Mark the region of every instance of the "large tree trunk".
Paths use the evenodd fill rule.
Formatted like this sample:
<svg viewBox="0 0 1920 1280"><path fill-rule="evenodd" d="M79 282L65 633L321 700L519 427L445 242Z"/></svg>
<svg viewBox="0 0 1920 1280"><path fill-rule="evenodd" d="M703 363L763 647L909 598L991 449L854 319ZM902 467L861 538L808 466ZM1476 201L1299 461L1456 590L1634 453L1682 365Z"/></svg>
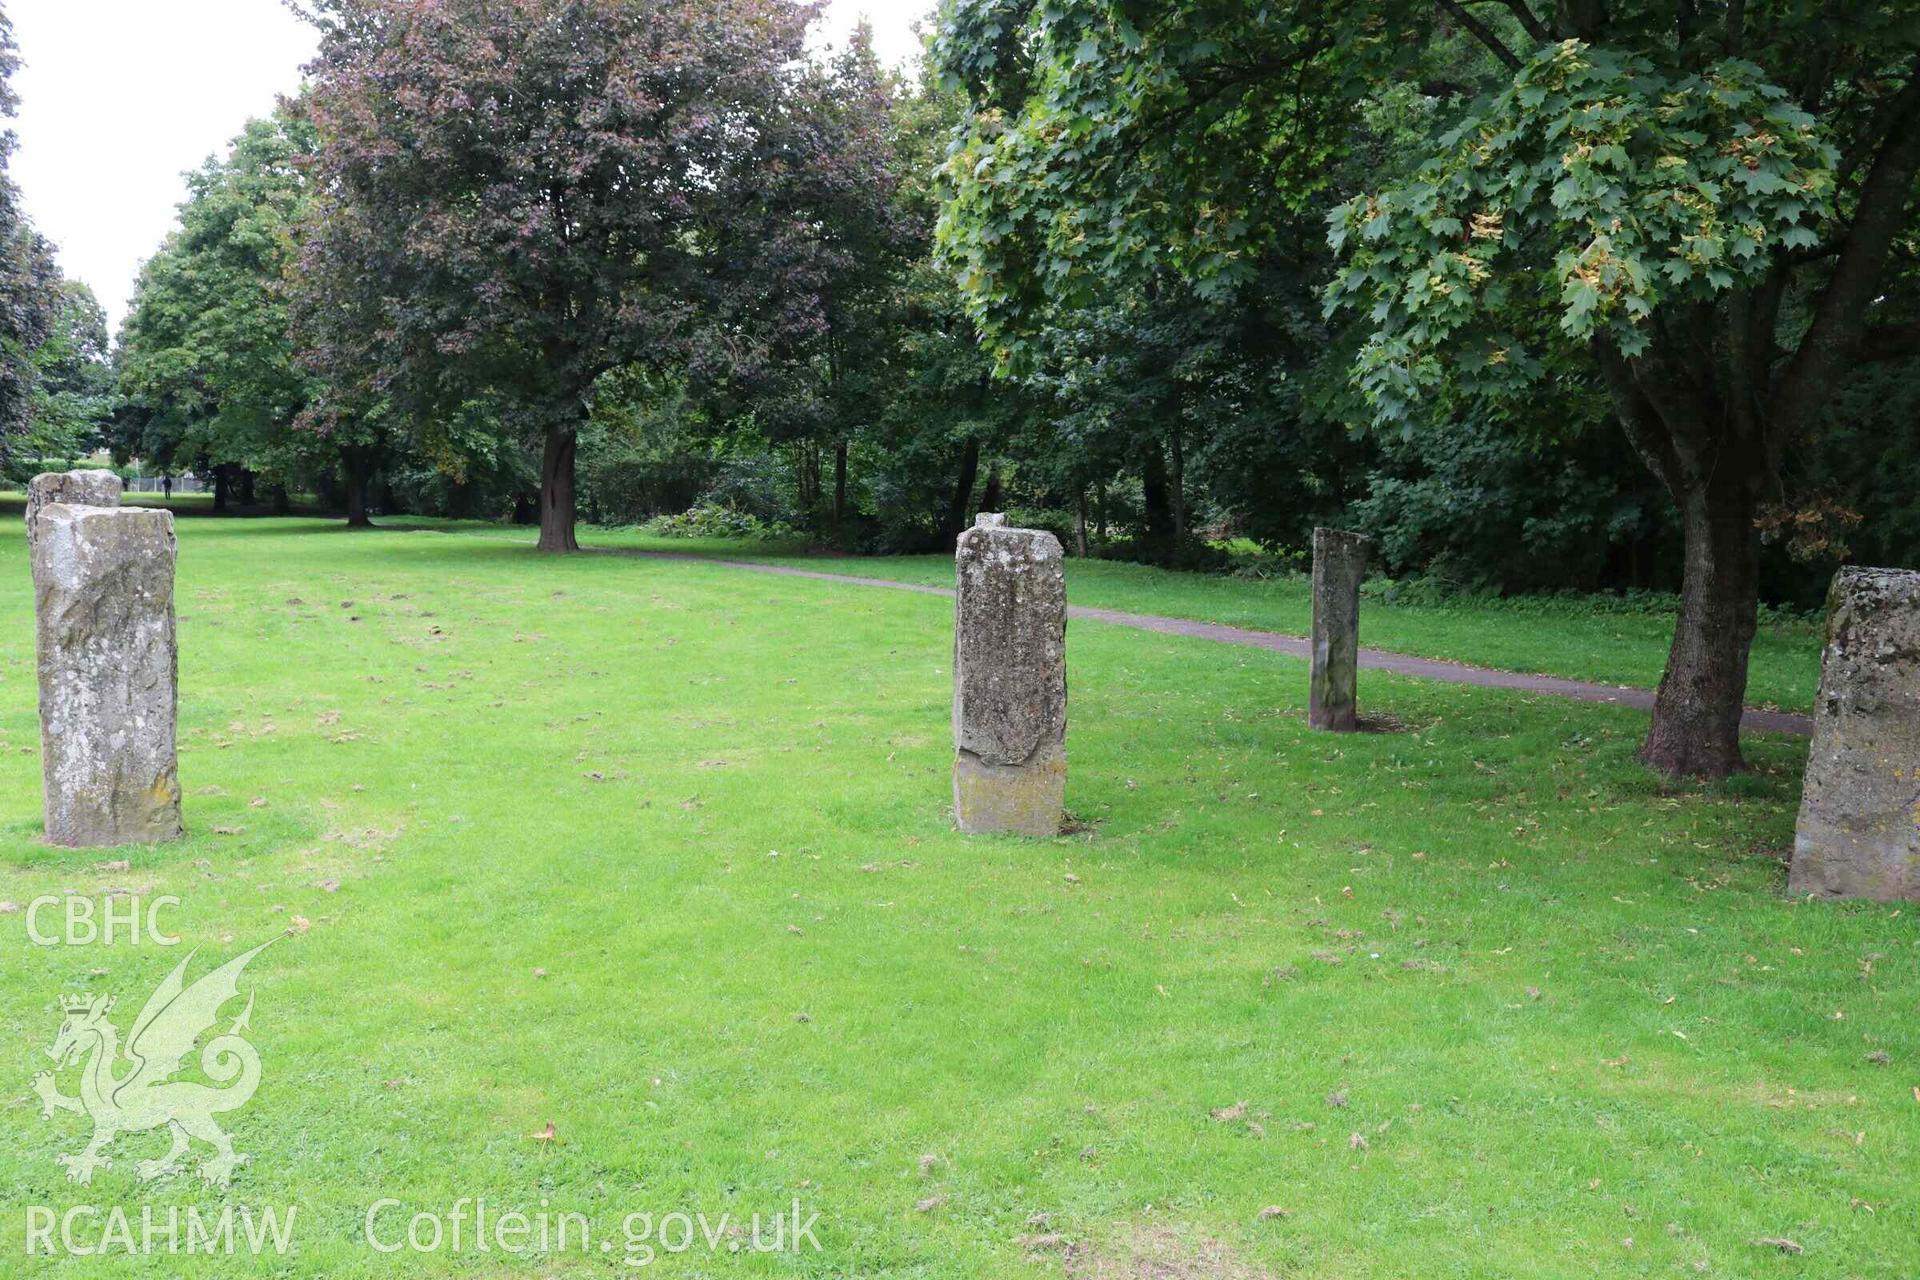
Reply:
<svg viewBox="0 0 1920 1280"><path fill-rule="evenodd" d="M1666 486L1679 511L1684 541L1681 605L1669 656L1641 754L1646 763L1674 776L1725 777L1743 768L1739 737L1746 688L1748 656L1757 625L1759 540L1754 518L1763 495L1776 483L1758 415L1761 399L1739 384L1730 394L1715 383L1713 365L1693 366L1678 343L1658 347L1631 363L1606 344L1597 346L1616 412L1638 454Z"/></svg>
<svg viewBox="0 0 1920 1280"><path fill-rule="evenodd" d="M577 429L571 424L564 428L550 428L546 435L543 453L540 532L537 549L544 552L570 552L579 550L576 534L575 464L577 443Z"/></svg>
<svg viewBox="0 0 1920 1280"><path fill-rule="evenodd" d="M229 499L230 469L226 463L213 467L214 493L212 508L215 513L222 513L228 511Z"/></svg>
<svg viewBox="0 0 1920 1280"><path fill-rule="evenodd" d="M1176 544L1184 544L1187 536L1184 479L1184 455L1182 435L1177 424L1169 437L1169 453L1168 483L1171 503L1173 535Z"/></svg>
<svg viewBox="0 0 1920 1280"><path fill-rule="evenodd" d="M799 440L794 445L794 454L797 500L810 522L818 518L820 501L820 482L818 450L811 440Z"/></svg>
<svg viewBox="0 0 1920 1280"><path fill-rule="evenodd" d="M346 524L354 529L372 527L369 511L369 493L373 467L371 457L364 450L348 448L340 450L345 484Z"/></svg>
<svg viewBox="0 0 1920 1280"><path fill-rule="evenodd" d="M981 499L981 509L990 512L1000 513L1004 507L1004 488L999 464L996 462L990 465L988 477Z"/></svg>
<svg viewBox="0 0 1920 1280"><path fill-rule="evenodd" d="M1142 462L1143 540L1148 545L1150 557L1157 560L1168 555L1177 538L1166 460L1159 444L1148 446Z"/></svg>
<svg viewBox="0 0 1920 1280"><path fill-rule="evenodd" d="M970 437L965 443L960 461L960 470L949 506L943 531L944 539L949 551L959 535L971 523L969 507L978 475L979 457L979 442Z"/></svg>
<svg viewBox="0 0 1920 1280"><path fill-rule="evenodd" d="M832 529L835 536L839 535L846 508L848 469L848 445L844 439L835 443L834 466L834 488L832 512Z"/></svg>
<svg viewBox="0 0 1920 1280"><path fill-rule="evenodd" d="M1748 659L1757 624L1758 576L1758 536L1754 524L1756 496L1736 478L1715 480L1679 497L1685 541L1681 606L1668 662L1660 684L1642 756L1650 764L1676 776L1723 777L1743 769L1739 735L1748 676Z"/></svg>

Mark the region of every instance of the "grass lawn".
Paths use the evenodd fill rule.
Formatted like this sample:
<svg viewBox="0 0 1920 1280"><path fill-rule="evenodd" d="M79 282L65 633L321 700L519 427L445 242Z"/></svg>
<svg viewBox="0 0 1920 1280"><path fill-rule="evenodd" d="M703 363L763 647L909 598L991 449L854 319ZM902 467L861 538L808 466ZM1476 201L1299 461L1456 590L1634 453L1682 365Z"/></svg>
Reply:
<svg viewBox="0 0 1920 1280"><path fill-rule="evenodd" d="M1085 829L1052 841L960 838L947 822L951 606L940 599L631 557L538 558L497 528L347 529L322 521L182 519L179 585L185 841L104 856L41 846L30 589L19 523L0 531L0 900L123 889L182 899L162 920L184 946L32 946L23 911L0 915L0 1254L4 1275L601 1276L628 1274L624 1215L818 1213L820 1251L659 1254L642 1274L885 1277L1609 1277L1695 1275L1909 1279L1920 1271L1920 991L1912 910L1783 899L1803 741L1753 738L1756 772L1721 787L1664 787L1631 761L1644 721L1633 711L1362 674L1362 702L1408 730L1333 738L1305 729L1306 666L1277 654L1088 624L1072 628L1069 807ZM289 929L247 972L262 1085L226 1122L248 1162L225 1194L183 1176L144 1187L131 1165L166 1148L156 1133L123 1137L90 1188L69 1185L55 1157L85 1144L82 1116L43 1117L30 1088L70 990L113 992L119 1030L192 946L193 975ZM147 1206L299 1206L286 1258L27 1258L26 1206ZM370 1206L383 1242L466 1196L503 1211L586 1214L594 1247L520 1258L472 1251L376 1253L363 1236ZM1499 610L1457 620L1458 657L1496 663L1569 643L1575 628ZM1184 588L1075 565L1075 599L1173 611ZM1192 598L1273 626L1300 611L1289 593L1200 584ZM1375 610L1367 641L1410 647Z"/></svg>
<svg viewBox="0 0 1920 1280"><path fill-rule="evenodd" d="M1440 604L1406 604L1370 595L1362 608L1362 641L1372 647L1511 670L1649 688L1657 687L1672 637L1673 619L1669 612L1599 611L1583 599L1466 600ZM1066 568L1072 603L1306 635L1310 625L1310 585L1304 576L1261 580L1168 571L1130 563L1069 558ZM592 531L592 546L623 546L801 565L812 569L951 586L950 556L831 557L763 543L649 537L634 530ZM1822 633L1812 622L1763 625L1753 645L1748 698L1750 705L1809 710L1818 680Z"/></svg>

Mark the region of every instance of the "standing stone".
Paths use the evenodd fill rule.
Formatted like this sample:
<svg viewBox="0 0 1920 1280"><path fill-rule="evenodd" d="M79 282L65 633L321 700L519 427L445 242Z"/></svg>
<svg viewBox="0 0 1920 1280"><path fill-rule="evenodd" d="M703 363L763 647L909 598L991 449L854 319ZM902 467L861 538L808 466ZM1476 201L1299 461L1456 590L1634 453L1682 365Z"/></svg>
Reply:
<svg viewBox="0 0 1920 1280"><path fill-rule="evenodd" d="M983 514L958 538L953 723L956 757L953 772L954 809L958 828L967 833L1006 832L1037 836L1058 835L1062 818L1066 768L1065 595L1062 546L1050 532L1006 527L1004 515Z"/></svg>
<svg viewBox="0 0 1920 1280"><path fill-rule="evenodd" d="M1366 570L1371 540L1364 535L1317 527L1313 536L1311 659L1309 723L1315 729L1346 732L1357 729L1357 693L1359 592Z"/></svg>
<svg viewBox="0 0 1920 1280"><path fill-rule="evenodd" d="M26 521L29 543L35 538L37 518L41 508L54 503L112 508L120 505L123 485L117 474L107 470L80 470L66 472L44 473L33 477L28 483Z"/></svg>
<svg viewBox="0 0 1920 1280"><path fill-rule="evenodd" d="M1828 629L1789 882L1792 893L1880 900L1920 900L1920 572L1851 567L1836 574L1828 599Z"/></svg>
<svg viewBox="0 0 1920 1280"><path fill-rule="evenodd" d="M164 510L51 504L39 508L31 553L35 598L46 839L56 845L87 847L168 840L182 833L176 750L176 657L174 607L175 538L172 515Z"/></svg>

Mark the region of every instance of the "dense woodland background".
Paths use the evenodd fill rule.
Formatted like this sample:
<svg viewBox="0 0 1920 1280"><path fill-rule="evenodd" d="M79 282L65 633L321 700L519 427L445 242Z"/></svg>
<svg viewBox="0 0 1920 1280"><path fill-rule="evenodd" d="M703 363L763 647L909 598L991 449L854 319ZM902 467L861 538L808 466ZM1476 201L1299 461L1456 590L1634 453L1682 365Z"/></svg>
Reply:
<svg viewBox="0 0 1920 1280"><path fill-rule="evenodd" d="M1687 668L1731 736L1755 603L1810 610L1839 563L1920 564L1920 365L1913 315L1920 102L1915 16L1899 4L1477 3L1247 6L1203 1L955 0L929 18L925 71L882 68L863 35L836 51L806 46L807 9L783 0L321 0L322 52L271 119L253 121L199 171L116 336L0 185L0 458L12 482L102 448L130 470L207 476L219 511L325 508L358 523L402 512L540 523L544 549L576 546L573 518L698 534L787 535L871 553L943 550L976 509L1006 509L1082 554L1249 573L1298 568L1315 524L1365 529L1406 592L1680 591L1693 573L1681 644L1721 655ZM1651 753L1679 773L1738 767L1730 735L1719 755Z"/></svg>

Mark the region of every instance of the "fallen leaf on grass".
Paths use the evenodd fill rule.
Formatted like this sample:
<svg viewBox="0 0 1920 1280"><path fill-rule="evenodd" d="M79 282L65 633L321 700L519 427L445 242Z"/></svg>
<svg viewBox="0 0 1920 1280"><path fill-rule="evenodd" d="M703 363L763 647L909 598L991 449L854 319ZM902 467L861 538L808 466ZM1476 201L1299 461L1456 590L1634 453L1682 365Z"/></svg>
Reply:
<svg viewBox="0 0 1920 1280"><path fill-rule="evenodd" d="M554 1123L549 1120L541 1131L528 1135L532 1140L545 1144L559 1141Z"/></svg>
<svg viewBox="0 0 1920 1280"><path fill-rule="evenodd" d="M253 798L249 803L249 807L258 809L267 807L269 802L266 797L262 796Z"/></svg>
<svg viewBox="0 0 1920 1280"><path fill-rule="evenodd" d="M1228 1106L1212 1109L1209 1114L1214 1121L1228 1123L1238 1121L1245 1117L1247 1110L1247 1103L1243 1101L1238 1101Z"/></svg>
<svg viewBox="0 0 1920 1280"><path fill-rule="evenodd" d="M96 871L106 872L125 871L129 869L129 861L124 859L96 863Z"/></svg>
<svg viewBox="0 0 1920 1280"><path fill-rule="evenodd" d="M1752 1241L1756 1246L1773 1248L1785 1254L1794 1255L1801 1255L1804 1251L1803 1246L1793 1240L1782 1237L1762 1237Z"/></svg>
<svg viewBox="0 0 1920 1280"><path fill-rule="evenodd" d="M11 901L0 901L0 914L10 914L20 911L19 905Z"/></svg>
<svg viewBox="0 0 1920 1280"><path fill-rule="evenodd" d="M1035 1251L1057 1248L1064 1244L1065 1238L1059 1233L1024 1234L1015 1237L1013 1242L1024 1249Z"/></svg>
<svg viewBox="0 0 1920 1280"><path fill-rule="evenodd" d="M1369 1141L1361 1134L1356 1132L1350 1135L1349 1145L1351 1150L1361 1151L1369 1149Z"/></svg>
<svg viewBox="0 0 1920 1280"><path fill-rule="evenodd" d="M311 922L306 917L299 915L291 916L288 932L294 934L302 934L310 930Z"/></svg>
<svg viewBox="0 0 1920 1280"><path fill-rule="evenodd" d="M920 1176L925 1177L938 1165L940 1159L935 1155L930 1153L921 1155L918 1159L917 1165Z"/></svg>
<svg viewBox="0 0 1920 1280"><path fill-rule="evenodd" d="M318 882L318 887L324 891L330 893L338 892L339 886L339 881L332 879L326 879Z"/></svg>
<svg viewBox="0 0 1920 1280"><path fill-rule="evenodd" d="M214 826L212 829L213 834L219 835L232 836L243 834L245 830L245 826Z"/></svg>
<svg viewBox="0 0 1920 1280"><path fill-rule="evenodd" d="M1267 1221L1275 1219L1283 1219L1291 1216L1291 1210L1277 1205L1270 1205L1258 1210L1257 1219L1261 1221Z"/></svg>
<svg viewBox="0 0 1920 1280"><path fill-rule="evenodd" d="M916 1212L929 1212L938 1207L944 1201L944 1196L937 1194L919 1200L915 1205Z"/></svg>

